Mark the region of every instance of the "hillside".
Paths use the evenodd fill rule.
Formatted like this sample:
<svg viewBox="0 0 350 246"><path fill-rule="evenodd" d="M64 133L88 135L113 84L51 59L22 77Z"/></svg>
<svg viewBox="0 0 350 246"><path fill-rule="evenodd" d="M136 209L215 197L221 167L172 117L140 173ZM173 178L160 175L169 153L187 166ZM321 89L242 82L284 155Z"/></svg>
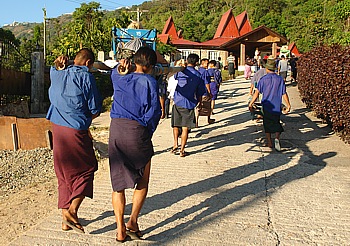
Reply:
<svg viewBox="0 0 350 246"><path fill-rule="evenodd" d="M6 30L10 30L15 36L18 39L22 39L24 38L29 39L33 37L33 30L34 26L39 25L43 28L43 22L39 23L16 23L16 25L7 26L1 27ZM71 14L65 14L55 18L49 18L47 21L47 33L54 33L54 31L55 25L60 24L64 24L69 22L73 19Z"/></svg>

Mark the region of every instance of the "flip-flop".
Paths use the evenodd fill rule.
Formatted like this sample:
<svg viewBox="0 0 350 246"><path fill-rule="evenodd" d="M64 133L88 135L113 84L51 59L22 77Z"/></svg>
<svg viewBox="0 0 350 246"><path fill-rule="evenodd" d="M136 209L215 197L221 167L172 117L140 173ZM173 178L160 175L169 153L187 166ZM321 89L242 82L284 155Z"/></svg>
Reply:
<svg viewBox="0 0 350 246"><path fill-rule="evenodd" d="M66 220L62 220L62 224L63 223L68 226L75 231L81 233L85 233L84 229L83 229L81 224L80 223L76 223Z"/></svg>
<svg viewBox="0 0 350 246"><path fill-rule="evenodd" d="M169 152L175 154L177 152L178 148L179 147L172 147L171 151Z"/></svg>
<svg viewBox="0 0 350 246"><path fill-rule="evenodd" d="M143 234L142 234L140 230L135 231L128 229L126 230L126 234L130 236L132 239L137 240L142 239Z"/></svg>
<svg viewBox="0 0 350 246"><path fill-rule="evenodd" d="M132 239L129 235L125 235L127 236L123 239L122 240L118 240L116 237L116 241L119 243L123 243L127 241L131 241Z"/></svg>
<svg viewBox="0 0 350 246"><path fill-rule="evenodd" d="M184 151L180 151L180 157L184 157L188 155L188 152Z"/></svg>

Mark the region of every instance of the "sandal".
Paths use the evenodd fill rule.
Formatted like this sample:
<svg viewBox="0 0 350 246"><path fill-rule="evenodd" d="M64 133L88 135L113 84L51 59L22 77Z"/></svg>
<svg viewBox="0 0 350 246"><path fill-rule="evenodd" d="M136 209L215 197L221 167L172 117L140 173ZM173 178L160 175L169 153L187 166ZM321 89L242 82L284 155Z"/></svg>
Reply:
<svg viewBox="0 0 350 246"><path fill-rule="evenodd" d="M137 239L135 240L139 239L142 239L143 235L141 231L140 230L134 231L130 229L127 228L126 230L126 234L130 236L132 240L133 239Z"/></svg>
<svg viewBox="0 0 350 246"><path fill-rule="evenodd" d="M81 233L85 233L85 232L82 226L78 221L77 223L70 221L66 220L62 220L62 223L66 225L75 231Z"/></svg>
<svg viewBox="0 0 350 246"><path fill-rule="evenodd" d="M117 235L116 237L116 241L120 243L123 243L127 241L131 241L132 240L130 236L128 235L126 235L126 237L124 239L120 240L117 239Z"/></svg>
<svg viewBox="0 0 350 246"><path fill-rule="evenodd" d="M178 149L178 147L172 147L171 151L169 152L175 154L176 154L176 153Z"/></svg>
<svg viewBox="0 0 350 246"><path fill-rule="evenodd" d="M180 151L180 157L184 157L188 155L188 152L184 151Z"/></svg>

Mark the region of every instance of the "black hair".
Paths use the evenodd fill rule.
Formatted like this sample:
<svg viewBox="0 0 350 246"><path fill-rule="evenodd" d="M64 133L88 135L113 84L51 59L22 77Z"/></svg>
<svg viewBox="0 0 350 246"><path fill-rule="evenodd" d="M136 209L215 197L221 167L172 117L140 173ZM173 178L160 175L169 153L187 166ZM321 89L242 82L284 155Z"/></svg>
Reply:
<svg viewBox="0 0 350 246"><path fill-rule="evenodd" d="M78 52L76 55L75 59L79 61L84 62L88 60L90 60L90 63L94 63L95 59L95 56L91 49L85 48L84 48L79 51Z"/></svg>
<svg viewBox="0 0 350 246"><path fill-rule="evenodd" d="M156 64L157 62L157 57L156 52L152 49L146 46L139 48L137 52L135 54L133 58L135 63L141 66L149 67Z"/></svg>
<svg viewBox="0 0 350 246"><path fill-rule="evenodd" d="M210 59L209 64L213 64L211 65L216 66L216 62L217 63L215 60L211 60Z"/></svg>
<svg viewBox="0 0 350 246"><path fill-rule="evenodd" d="M196 54L190 54L187 58L187 63L192 65L195 66L199 61L199 56Z"/></svg>

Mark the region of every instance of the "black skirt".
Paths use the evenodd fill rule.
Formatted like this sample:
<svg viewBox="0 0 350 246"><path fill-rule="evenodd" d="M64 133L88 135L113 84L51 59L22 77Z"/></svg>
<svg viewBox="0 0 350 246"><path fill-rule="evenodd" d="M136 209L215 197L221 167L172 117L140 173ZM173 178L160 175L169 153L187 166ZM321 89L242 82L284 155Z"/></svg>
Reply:
<svg viewBox="0 0 350 246"><path fill-rule="evenodd" d="M274 133L278 132L280 133L284 131L284 130L280 122L280 114L275 114L271 113L266 110L263 110L263 124L265 132L266 133Z"/></svg>
<svg viewBox="0 0 350 246"><path fill-rule="evenodd" d="M138 181L142 178L146 164L150 161L154 153L151 137L146 127L140 125L137 121L121 118L112 118L110 126L109 147L108 147L110 171L110 174L113 191L120 191L129 188L134 188Z"/></svg>

